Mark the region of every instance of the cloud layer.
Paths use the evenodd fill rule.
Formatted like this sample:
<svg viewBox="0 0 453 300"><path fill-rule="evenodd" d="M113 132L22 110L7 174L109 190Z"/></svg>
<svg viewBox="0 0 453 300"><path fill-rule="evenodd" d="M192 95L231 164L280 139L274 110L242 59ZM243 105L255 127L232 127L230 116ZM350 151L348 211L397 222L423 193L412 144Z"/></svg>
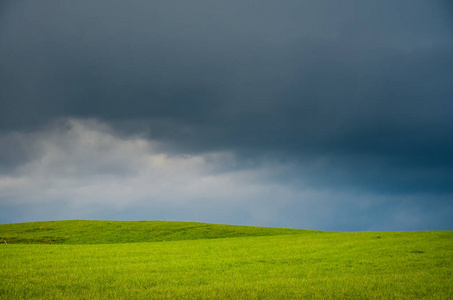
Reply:
<svg viewBox="0 0 453 300"><path fill-rule="evenodd" d="M68 216L123 218L197 218L220 222L354 230L374 228L453 228L444 212L451 212L453 200L453 85L453 10L448 1L415 0L367 2L347 0L295 1L154 1L136 0L128 2L114 0L76 1L15 1L3 1L0 11L0 205L9 205L2 215L3 221L15 221L5 213L12 210L21 221L39 218L63 218L65 208ZM33 217L32 210L44 212Z"/></svg>
<svg viewBox="0 0 453 300"><path fill-rule="evenodd" d="M231 153L206 153L198 155L170 155L161 151L166 147L160 143L138 136L122 136L105 124L92 120L67 119L59 121L42 130L28 133L16 133L2 136L0 140L11 145L26 158L8 169L0 178L0 204L2 211L0 218L4 221L22 221L31 218L42 220L68 218L169 219L310 228L337 230L378 229L413 229L421 225L426 218L431 219L430 227L439 228L449 224L448 216L452 209L445 195L431 200L433 211L429 213L419 211L419 205L425 201L426 195L416 195L395 197L344 189L316 189L311 186L307 176L299 169L310 167L268 161L258 166L245 166ZM376 213L376 209L386 214L385 218ZM442 214L446 216L435 221Z"/></svg>

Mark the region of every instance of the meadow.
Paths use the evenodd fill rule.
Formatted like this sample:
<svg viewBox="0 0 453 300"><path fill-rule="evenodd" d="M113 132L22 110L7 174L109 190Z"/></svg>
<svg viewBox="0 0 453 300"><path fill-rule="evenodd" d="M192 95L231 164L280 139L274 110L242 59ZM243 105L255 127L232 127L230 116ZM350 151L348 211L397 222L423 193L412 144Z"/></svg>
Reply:
<svg viewBox="0 0 453 300"><path fill-rule="evenodd" d="M403 232L372 232L346 233L179 222L118 222L96 221L58 221L0 225L0 283L0 299L453 299L453 231Z"/></svg>

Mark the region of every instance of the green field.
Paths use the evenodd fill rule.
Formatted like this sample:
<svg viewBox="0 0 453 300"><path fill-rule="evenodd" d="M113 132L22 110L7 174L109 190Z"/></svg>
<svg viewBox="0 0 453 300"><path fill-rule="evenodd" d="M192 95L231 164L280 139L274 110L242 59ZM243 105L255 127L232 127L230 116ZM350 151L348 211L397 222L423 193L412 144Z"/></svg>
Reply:
<svg viewBox="0 0 453 300"><path fill-rule="evenodd" d="M307 298L326 299L453 299L453 231L409 232L384 232L341 233L285 229L175 222L58 221L0 225L0 299L230 299L303 299Z"/></svg>

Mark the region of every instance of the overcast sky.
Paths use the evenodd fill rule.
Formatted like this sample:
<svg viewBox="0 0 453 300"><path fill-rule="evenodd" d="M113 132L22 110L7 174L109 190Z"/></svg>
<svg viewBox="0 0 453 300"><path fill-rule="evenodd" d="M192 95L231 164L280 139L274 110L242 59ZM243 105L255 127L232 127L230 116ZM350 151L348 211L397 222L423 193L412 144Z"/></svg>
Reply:
<svg viewBox="0 0 453 300"><path fill-rule="evenodd" d="M43 0L37 1L11 0L0 3L0 223L66 219L175 220L343 231L388 230L453 230L453 6L448 0L381 0L377 1L341 0L227 0L124 1L116 0Z"/></svg>

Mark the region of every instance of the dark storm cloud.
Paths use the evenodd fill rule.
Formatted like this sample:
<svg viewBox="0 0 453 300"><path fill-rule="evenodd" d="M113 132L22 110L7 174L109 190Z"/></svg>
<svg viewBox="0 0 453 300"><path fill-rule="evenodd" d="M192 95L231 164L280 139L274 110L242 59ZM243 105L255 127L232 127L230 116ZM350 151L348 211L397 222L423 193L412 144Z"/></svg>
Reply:
<svg viewBox="0 0 453 300"><path fill-rule="evenodd" d="M35 157L34 151L10 132L33 130L64 117L93 118L109 123L124 134L146 133L150 139L164 141L168 152L197 154L218 151L234 152L242 167L253 167L271 161L298 166L279 178L280 182L292 182L300 178L312 187L339 190L357 189L383 195L425 194L440 195L451 203L453 188L453 25L452 5L447 1L412 0L402 1L201 1L49 1L5 1L0 7L0 126L1 133L0 171L5 173Z"/></svg>

